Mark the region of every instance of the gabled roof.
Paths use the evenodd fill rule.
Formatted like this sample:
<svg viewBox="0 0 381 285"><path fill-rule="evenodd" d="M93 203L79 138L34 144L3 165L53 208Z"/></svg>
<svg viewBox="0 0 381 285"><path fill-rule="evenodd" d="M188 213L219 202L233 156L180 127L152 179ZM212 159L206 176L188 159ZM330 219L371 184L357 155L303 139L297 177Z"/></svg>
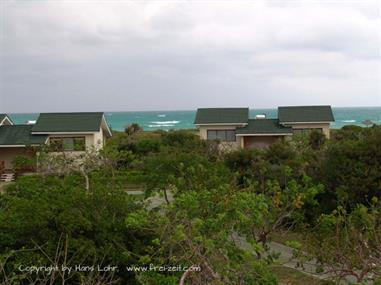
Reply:
<svg viewBox="0 0 381 285"><path fill-rule="evenodd" d="M99 132L103 122L110 136L111 132L105 120L103 112L76 112L74 113L41 113L38 118L36 123L32 129L32 133L44 133L48 134L51 133L55 133L92 132Z"/></svg>
<svg viewBox="0 0 381 285"><path fill-rule="evenodd" d="M10 118L7 114L0 114L0 126L3 124L4 120L8 120L9 122L9 124L13 124L12 120Z"/></svg>
<svg viewBox="0 0 381 285"><path fill-rule="evenodd" d="M249 116L249 108L198 108L195 119L194 124L198 125L207 124L247 124Z"/></svg>
<svg viewBox="0 0 381 285"><path fill-rule="evenodd" d="M280 123L300 123L333 122L334 120L332 111L331 106L286 106L282 107L278 107L278 117Z"/></svg>
<svg viewBox="0 0 381 285"><path fill-rule="evenodd" d="M241 128L237 128L236 130L236 134L237 136L244 135L291 135L293 132L291 127L285 127L279 124L278 119L250 119L247 126Z"/></svg>
<svg viewBox="0 0 381 285"><path fill-rule="evenodd" d="M32 135L31 133L32 125L4 125L0 127L0 146L18 146L35 145L44 144L47 138L47 135Z"/></svg>

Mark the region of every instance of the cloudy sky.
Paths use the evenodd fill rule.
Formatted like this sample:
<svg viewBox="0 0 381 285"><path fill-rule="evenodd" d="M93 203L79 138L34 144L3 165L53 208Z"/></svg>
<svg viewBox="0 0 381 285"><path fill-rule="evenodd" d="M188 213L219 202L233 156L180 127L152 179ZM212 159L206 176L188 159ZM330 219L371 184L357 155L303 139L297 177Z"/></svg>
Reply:
<svg viewBox="0 0 381 285"><path fill-rule="evenodd" d="M84 111L99 110L109 111L193 109L198 107L245 106L261 108L281 105L326 104L337 106L381 106L381 1L227 1L63 1L42 1L0 0L0 112Z"/></svg>

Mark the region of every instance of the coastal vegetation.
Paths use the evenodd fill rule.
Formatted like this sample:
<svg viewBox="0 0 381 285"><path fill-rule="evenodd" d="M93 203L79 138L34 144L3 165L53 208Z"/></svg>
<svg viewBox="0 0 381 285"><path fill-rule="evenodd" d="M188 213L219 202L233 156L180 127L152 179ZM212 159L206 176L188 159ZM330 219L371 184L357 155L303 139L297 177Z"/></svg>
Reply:
<svg viewBox="0 0 381 285"><path fill-rule="evenodd" d="M291 141L278 141L265 150L242 150L225 153L220 151L218 142L201 140L191 131L166 131L145 132L136 124L121 132L116 132L101 152L86 152L80 163L69 157L44 155L45 150L40 150L38 166L18 156L15 166L20 170L25 162L29 168L39 168L39 173L18 178L14 183L9 184L0 196L0 278L2 284L218 284L246 284L271 285L286 281L285 274L292 275L291 269L282 266L279 252L273 250L272 242L282 243L292 250L296 269L303 271L311 262L316 273L326 273L327 283L316 280L316 284L337 284L341 282L353 282L359 284L381 284L381 126L365 128L347 126L333 132L330 141L319 133L295 135ZM313 277L295 271L306 282L312 283Z"/></svg>

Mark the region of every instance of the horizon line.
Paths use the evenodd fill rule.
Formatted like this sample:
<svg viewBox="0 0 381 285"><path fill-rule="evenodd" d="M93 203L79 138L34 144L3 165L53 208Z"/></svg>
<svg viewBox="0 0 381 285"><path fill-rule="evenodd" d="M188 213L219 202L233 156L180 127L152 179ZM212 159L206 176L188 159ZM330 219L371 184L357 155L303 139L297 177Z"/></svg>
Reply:
<svg viewBox="0 0 381 285"><path fill-rule="evenodd" d="M181 111L188 112L197 111L197 108L193 109L181 109L153 110L118 110L120 111L112 110L108 111L104 110L98 111L97 110L93 111L56 111L34 112L0 112L0 113L9 114L29 114L50 113L64 113L68 112L73 113L79 112L77 113L84 112L94 112L115 113L124 113L145 112L183 112ZM333 108L381 108L381 105L377 106L335 106L329 105ZM249 110L275 110L279 107L272 107L254 108L250 108L249 106ZM287 105L288 106L319 106L317 105ZM211 107L204 107L207 108L213 108ZM282 105L282 106L286 106L286 105Z"/></svg>

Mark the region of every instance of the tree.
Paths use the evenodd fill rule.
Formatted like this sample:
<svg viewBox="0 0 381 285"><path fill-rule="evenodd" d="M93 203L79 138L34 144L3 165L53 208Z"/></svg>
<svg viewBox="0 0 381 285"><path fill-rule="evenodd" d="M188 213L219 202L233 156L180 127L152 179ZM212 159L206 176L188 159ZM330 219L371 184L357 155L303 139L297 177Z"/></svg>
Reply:
<svg viewBox="0 0 381 285"><path fill-rule="evenodd" d="M380 188L381 174L381 126L374 126L374 127L361 130L359 134L353 132L353 129L347 131L351 133L342 135L346 131L342 130L339 141L334 140L328 144L326 151L322 157L319 176L321 181L326 185L327 193L337 197L335 198L348 206L347 207L353 207L358 203L366 204L374 197L381 198Z"/></svg>
<svg viewBox="0 0 381 285"><path fill-rule="evenodd" d="M309 249L311 256L316 258L321 264L321 270L334 276L338 282L350 276L355 278L357 283L364 284L367 282L381 282L381 203L375 198L369 208L359 203L350 213L340 206L330 214L324 214L320 217L316 226L313 230L311 236Z"/></svg>
<svg viewBox="0 0 381 285"><path fill-rule="evenodd" d="M236 192L235 198L242 203L234 203L230 215L234 215L238 217L245 217L245 222L241 224L242 227L235 230L248 240L262 245L263 249L268 250L268 246L269 236L274 232L282 228L291 228L296 225L301 225L305 220L306 212L317 205L316 195L323 192L323 185L315 185L309 177L305 176L300 184L291 178L283 189L276 180L268 180L264 190L256 188L255 183L244 191ZM263 201L262 207L258 206L258 201ZM257 214L261 219L255 218ZM260 251L256 253L260 256Z"/></svg>
<svg viewBox="0 0 381 285"><path fill-rule="evenodd" d="M142 129L137 123L133 123L125 127L125 133L128 135L132 135L143 130Z"/></svg>
<svg viewBox="0 0 381 285"><path fill-rule="evenodd" d="M310 145L312 149L317 150L322 148L322 147L325 143L326 139L325 134L320 131L313 130L309 135L309 145Z"/></svg>
<svg viewBox="0 0 381 285"><path fill-rule="evenodd" d="M107 183L109 177L103 177L98 174L92 173L98 177L92 177L91 191L86 191L83 185L81 177L77 175L69 175L62 178L50 175L42 176L28 176L20 178L13 184L8 187L6 193L0 196L0 270L0 284L32 284L38 281L47 280L43 272L32 274L23 273L19 269L20 265L29 265L42 266L58 264L75 267L76 265L95 266L94 271L74 271L64 276L58 272L54 280L61 284L70 277L70 284L83 282L88 279L88 284L94 284L91 280L103 280L107 284L105 280L118 280L122 284L132 284L136 282L134 273L126 271L126 265L138 263L141 256L154 251L155 245L151 242L156 238L153 224L147 224L145 228L134 226L126 227L126 219L131 215L143 216L145 212L144 208L122 189ZM118 273L110 271L97 276L96 265L112 265L118 266Z"/></svg>
<svg viewBox="0 0 381 285"><path fill-rule="evenodd" d="M77 154L68 154L64 152L55 153L49 151L41 151L38 156L39 166L39 172L49 174L53 174L65 176L69 175L73 173L80 173L84 177L85 181L85 188L88 192L90 188L90 181L89 177L90 173L101 168L104 165L105 161L97 149L93 148Z"/></svg>
<svg viewBox="0 0 381 285"><path fill-rule="evenodd" d="M149 195L153 192L162 192L168 203L167 195L167 191L171 190L176 193L182 191L188 191L202 189L209 189L216 186L219 183L225 183L232 180L234 178L222 163L212 162L205 157L194 153L189 153L181 152L177 153L167 149L168 150L147 157L143 160L142 169L146 177L147 195Z"/></svg>
<svg viewBox="0 0 381 285"><path fill-rule="evenodd" d="M256 284L267 285L276 284L276 279L270 272L266 262L251 253L253 248L242 248L233 238L235 225L241 221L235 216L230 215L226 208L231 208L230 202L233 194L232 189L227 185L216 185L216 189L191 191L180 191L174 201L162 208L162 215L157 216L157 221L160 239L157 243L161 245L160 251L151 259L156 263L172 263L200 267L201 269L182 276L188 284ZM258 201L259 207L255 210L259 213L263 206L263 201Z"/></svg>

